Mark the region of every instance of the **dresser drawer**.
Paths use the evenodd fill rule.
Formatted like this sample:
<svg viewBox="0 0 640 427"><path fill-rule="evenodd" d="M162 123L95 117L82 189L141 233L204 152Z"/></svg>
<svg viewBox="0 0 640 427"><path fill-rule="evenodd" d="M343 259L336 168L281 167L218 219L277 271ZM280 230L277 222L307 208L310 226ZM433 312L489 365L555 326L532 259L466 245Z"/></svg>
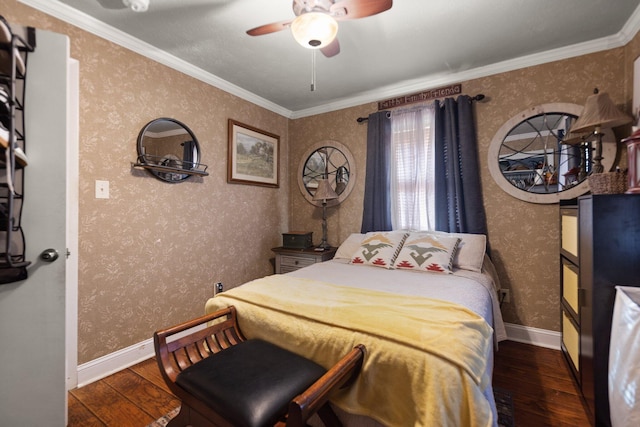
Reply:
<svg viewBox="0 0 640 427"><path fill-rule="evenodd" d="M578 224L577 209L565 208L561 210L561 249L574 256L574 257L578 257Z"/></svg>
<svg viewBox="0 0 640 427"><path fill-rule="evenodd" d="M281 255L280 260L280 264L281 268L292 267L296 269L308 266L313 264L317 261L313 258L309 258L296 256Z"/></svg>
<svg viewBox="0 0 640 427"><path fill-rule="evenodd" d="M562 261L562 297L573 311L577 315L579 312L580 303L579 292L578 268L568 261L564 259Z"/></svg>
<svg viewBox="0 0 640 427"><path fill-rule="evenodd" d="M566 312L563 309L562 314L562 341L566 350L575 369L578 373L580 369L579 362L580 346L579 333L577 329L570 319Z"/></svg>

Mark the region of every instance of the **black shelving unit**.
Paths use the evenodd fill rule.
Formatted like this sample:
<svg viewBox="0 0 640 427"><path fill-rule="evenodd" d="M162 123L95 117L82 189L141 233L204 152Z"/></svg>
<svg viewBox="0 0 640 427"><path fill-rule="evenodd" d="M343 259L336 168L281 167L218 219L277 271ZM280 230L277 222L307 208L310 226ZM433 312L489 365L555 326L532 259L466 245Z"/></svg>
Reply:
<svg viewBox="0 0 640 427"><path fill-rule="evenodd" d="M30 263L25 257L25 240L21 222L24 197L24 173L28 163L25 132L25 95L28 53L35 50L35 29L30 27L12 27L0 16L0 153L0 284L13 282L25 279L27 275L26 268Z"/></svg>

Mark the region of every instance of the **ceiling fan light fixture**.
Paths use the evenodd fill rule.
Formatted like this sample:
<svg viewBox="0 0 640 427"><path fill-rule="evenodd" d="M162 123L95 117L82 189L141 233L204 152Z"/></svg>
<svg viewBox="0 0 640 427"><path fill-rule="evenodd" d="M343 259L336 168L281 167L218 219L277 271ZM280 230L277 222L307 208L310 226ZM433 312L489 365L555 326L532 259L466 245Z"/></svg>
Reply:
<svg viewBox="0 0 640 427"><path fill-rule="evenodd" d="M328 14L319 12L309 12L296 17L291 24L291 29L293 36L297 42L305 48L314 49L319 49L327 46L335 39L338 29L338 24L336 20Z"/></svg>

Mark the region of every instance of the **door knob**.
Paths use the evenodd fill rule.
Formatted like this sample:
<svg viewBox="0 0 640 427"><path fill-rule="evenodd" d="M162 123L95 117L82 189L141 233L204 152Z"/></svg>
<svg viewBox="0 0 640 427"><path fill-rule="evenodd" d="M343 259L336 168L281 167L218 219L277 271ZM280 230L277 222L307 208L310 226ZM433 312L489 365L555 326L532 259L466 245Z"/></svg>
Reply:
<svg viewBox="0 0 640 427"><path fill-rule="evenodd" d="M40 259L46 262L54 262L59 256L57 250L53 249L45 249L40 255Z"/></svg>

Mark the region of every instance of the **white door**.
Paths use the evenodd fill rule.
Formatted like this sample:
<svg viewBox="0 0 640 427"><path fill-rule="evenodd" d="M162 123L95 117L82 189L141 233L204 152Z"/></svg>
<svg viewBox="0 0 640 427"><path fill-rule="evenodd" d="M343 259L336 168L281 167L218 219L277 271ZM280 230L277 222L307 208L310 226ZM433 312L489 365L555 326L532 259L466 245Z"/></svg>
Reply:
<svg viewBox="0 0 640 427"><path fill-rule="evenodd" d="M26 260L33 262L28 268L28 278L22 282L0 285L0 425L25 427L62 426L66 424L65 339L66 189L66 157L68 110L68 76L69 41L66 36L38 30L36 36L36 50L28 57L25 108L26 151L29 163L25 170L24 201L22 220L26 244ZM39 256L47 248L59 252L59 258L53 262L44 262Z"/></svg>

